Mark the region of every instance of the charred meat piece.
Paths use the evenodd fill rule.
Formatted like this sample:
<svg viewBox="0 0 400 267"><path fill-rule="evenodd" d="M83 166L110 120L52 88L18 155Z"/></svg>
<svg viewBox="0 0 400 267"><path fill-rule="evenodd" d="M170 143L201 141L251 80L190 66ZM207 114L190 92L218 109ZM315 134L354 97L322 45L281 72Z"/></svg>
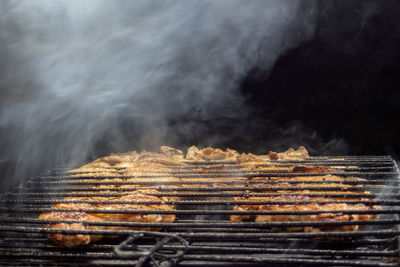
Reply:
<svg viewBox="0 0 400 267"><path fill-rule="evenodd" d="M278 153L273 151L269 151L267 154L269 159L274 160L278 160L279 158L279 157Z"/></svg>

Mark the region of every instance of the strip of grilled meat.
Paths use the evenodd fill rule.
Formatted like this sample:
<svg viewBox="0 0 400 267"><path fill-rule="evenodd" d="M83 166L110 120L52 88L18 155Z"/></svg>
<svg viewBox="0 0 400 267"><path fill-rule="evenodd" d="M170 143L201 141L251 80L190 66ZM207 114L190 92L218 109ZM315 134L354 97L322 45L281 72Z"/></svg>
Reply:
<svg viewBox="0 0 400 267"><path fill-rule="evenodd" d="M334 203L319 204L314 202L334 200L340 200L337 198L333 198L315 197L303 195L302 191L297 195L261 197L235 198L235 200L258 201L270 201L279 202L290 201L299 202L308 201L310 204L276 204L254 205L237 205L234 207L234 211L276 211L280 212L293 211L322 211L318 214L308 215L231 215L231 221L234 222L253 221L258 222L289 222L293 221L302 222L325 222L354 221L362 221L376 219L378 215L370 214L346 214L323 212L326 211L344 211L348 210L365 211L377 210L381 207L372 205L358 204ZM329 231L356 231L361 227L358 225L342 225L344 226L306 227L286 227L286 231L304 231L308 232ZM357 198L349 199L346 200L356 200Z"/></svg>
<svg viewBox="0 0 400 267"><path fill-rule="evenodd" d="M357 214L357 211L370 211L382 209L377 205L356 204L340 203L340 201L349 200L368 200L368 198L356 197L352 198L312 196L312 194L363 194L368 195L369 191L346 191L346 189L355 186L345 182L356 181L362 181L363 179L352 177L344 178L324 173L331 171L337 172L337 170L320 166L308 166L298 168L294 167L290 168L289 173L321 173L321 176L278 177L253 177L252 181L263 182L256 184L250 184L248 188L250 191L265 186L272 188L269 190L257 190L257 192L266 193L266 197L232 197L236 201L254 201L283 202L287 201L294 202L307 202L296 204L275 204L253 205L235 205L233 211L275 211L279 212L296 211L322 211L318 214L308 215L232 215L230 218L232 222L254 221L255 222L288 222L292 221L309 222L363 221L376 219L379 215L371 214ZM298 231L300 230L308 232L327 231L356 231L360 229L360 225L345 225L341 226L309 227L290 227L284 228L288 231ZM341 210L355 210L355 214L344 214L328 212L323 211L338 211ZM322 187L326 188L333 187L332 191L328 190L319 191L317 187ZM315 187L317 190L300 190L305 187ZM286 187L288 190L274 190L274 187L279 188ZM339 203L317 203L315 202L334 201ZM272 195L268 196L269 193L281 193L281 196ZM337 190L338 186L342 190Z"/></svg>

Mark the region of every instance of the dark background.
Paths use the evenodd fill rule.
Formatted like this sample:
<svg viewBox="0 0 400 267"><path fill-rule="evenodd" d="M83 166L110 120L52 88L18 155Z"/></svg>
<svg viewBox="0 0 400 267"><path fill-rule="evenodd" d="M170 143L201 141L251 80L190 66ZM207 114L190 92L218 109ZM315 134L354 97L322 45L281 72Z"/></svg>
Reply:
<svg viewBox="0 0 400 267"><path fill-rule="evenodd" d="M287 125L294 121L301 121L302 125L316 131L324 141L336 138L344 140L347 145L346 153L353 155L388 154L399 160L400 152L400 90L400 5L398 1L387 1L381 10L366 21L352 19L358 15L358 9L351 11L342 6L321 13L315 38L290 51L279 59L268 78L256 69L243 81L242 91L247 97L248 104L254 107L254 116L272 120L281 126Z"/></svg>

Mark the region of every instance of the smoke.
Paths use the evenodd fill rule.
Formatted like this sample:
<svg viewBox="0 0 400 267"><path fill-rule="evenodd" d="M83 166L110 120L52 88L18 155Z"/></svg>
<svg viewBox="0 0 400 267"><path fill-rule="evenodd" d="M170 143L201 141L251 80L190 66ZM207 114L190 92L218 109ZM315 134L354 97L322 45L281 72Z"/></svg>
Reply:
<svg viewBox="0 0 400 267"><path fill-rule="evenodd" d="M86 160L103 153L133 149L154 148L163 143L170 143L171 131L181 130L179 125L172 127L168 124L176 118L187 117L202 120L242 117L248 113L238 89L239 83L249 69L257 66L268 72L278 57L288 49L312 37L315 25L315 3L311 1L292 1L288 0L272 1L163 1L51 0L30 1L2 1L0 11L0 40L1 44L0 87L1 92L0 137L1 159L8 163L8 176L23 177L38 169ZM191 134L192 124L185 124L187 133Z"/></svg>

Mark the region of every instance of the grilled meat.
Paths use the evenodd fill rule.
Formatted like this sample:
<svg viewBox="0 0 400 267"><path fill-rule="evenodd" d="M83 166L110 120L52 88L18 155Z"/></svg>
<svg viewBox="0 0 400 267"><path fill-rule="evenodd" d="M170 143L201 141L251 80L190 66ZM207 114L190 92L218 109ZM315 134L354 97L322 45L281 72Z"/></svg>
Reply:
<svg viewBox="0 0 400 267"><path fill-rule="evenodd" d="M195 146L191 146L188 150L185 158L188 160L200 161L207 160L218 160L235 161L237 156L240 154L236 151L231 149L226 149L228 150L224 151L221 149L208 147L200 150Z"/></svg>
<svg viewBox="0 0 400 267"><path fill-rule="evenodd" d="M162 210L171 211L175 210L175 206L162 204L164 200L175 201L180 199L176 197L160 198L153 195L160 192L153 189L136 190L143 187L148 188L175 188L180 185L166 184L166 182L176 182L181 180L171 176L169 166L182 165L183 153L169 147L161 147L162 153L144 152L140 153L132 152L113 154L96 160L79 168L70 171L73 177L83 177L79 179L63 180L67 182L79 182L81 185L75 186L81 190L86 189L88 193L93 189L109 189L122 188L127 195L120 197L100 197L68 198L64 200L80 202L87 200L95 201L99 204L69 203L61 203L53 206L54 212L41 214L39 218L45 220L73 220L78 221L82 223L68 223L46 224L47 228L85 230L85 229L102 230L107 229L111 230L126 229L159 230L156 224L163 222L172 222L176 219L174 214L148 214L100 213L86 213L81 210L103 210L122 211L127 210L131 211L138 210ZM96 235L51 234L47 236L57 244L66 247L71 247L88 244L104 237ZM104 226L89 226L84 222L141 222L154 223L155 227L140 228ZM160 202L160 205L146 204L134 204L139 201L147 201ZM124 204L106 204L111 201L118 201L127 202ZM68 209L74 211L66 212L56 212L61 209ZM145 178L150 175L157 175L160 177ZM96 179L84 178L86 177L96 177ZM94 184L99 181L103 184ZM129 181L133 184L125 184Z"/></svg>
<svg viewBox="0 0 400 267"><path fill-rule="evenodd" d="M61 203L53 206L54 212L44 213L39 216L39 219L46 220L79 221L78 223L58 223L54 224L50 223L46 225L47 228L69 230L119 230L123 229L140 230L159 230L157 223L173 223L175 219L175 214L135 214L117 213L118 211L153 210L171 211L175 210L175 206L162 204L166 200L170 200L167 198L161 198L150 194L160 193L156 190L136 190L127 195L121 197L107 198L103 197L67 198L64 200L69 201L83 202L87 200L98 201L99 204L77 203ZM103 235L77 234L49 234L48 238L58 245L71 248L76 246L85 245L103 238ZM84 222L133 222L154 223L154 227L127 227L105 226L88 225ZM83 210L101 210L116 211L116 213L88 213ZM158 202L161 204L136 204L134 203L144 201ZM114 201L127 202L123 204L118 204L106 203ZM62 211L58 212L57 210L77 210L75 211Z"/></svg>
<svg viewBox="0 0 400 267"><path fill-rule="evenodd" d="M325 166L317 166L301 165L297 165L289 168L289 173L320 173L339 172L345 172L339 169Z"/></svg>
<svg viewBox="0 0 400 267"><path fill-rule="evenodd" d="M236 157L236 164L263 164L267 163L265 157L264 157L250 153L242 153Z"/></svg>
<svg viewBox="0 0 400 267"><path fill-rule="evenodd" d="M306 196L301 194L295 195L263 197L237 198L234 200L285 202L283 201L304 202L309 202L309 204L276 204L254 205L237 205L234 207L234 211L276 211L280 212L303 211L322 211L318 214L306 215L284 215L231 215L231 221L234 222L250 221L261 222L289 222L293 221L304 222L328 222L351 221L363 221L376 219L378 215L370 214L347 214L323 212L324 211L339 211L352 210L361 211L380 210L379 206L359 204L333 203L319 204L314 202L320 202L332 200L339 200L334 198L314 197ZM357 231L361 227L358 225L350 225L334 226L324 226L314 227L310 226L302 227L287 227L286 231L303 231L307 232L330 231Z"/></svg>
<svg viewBox="0 0 400 267"><path fill-rule="evenodd" d="M353 198L312 196L312 194L363 194L368 195L369 191L346 191L347 188L354 187L352 184L346 184L346 182L364 179L351 177L345 178L329 175L323 176L297 177L283 178L285 177L278 177L266 179L263 177L254 177L253 181L263 182L261 183L248 186L254 189L267 186L271 188L270 190L258 190L256 191L266 193L266 197L234 197L233 200L238 201L259 201L282 202L286 201L303 202L308 203L290 204L274 204L252 205L238 205L234 206L234 211L277 211L281 212L292 211L321 211L321 213L316 215L231 215L231 222L251 221L258 222L271 222L278 221L282 222L299 221L312 221L316 222L329 221L351 221L372 220L377 218L377 215L371 214L343 214L324 212L322 211L347 210L365 211L372 210L380 210L380 206L360 204L352 204L340 203L340 201L347 200L369 200L366 198L355 197ZM356 231L361 227L358 225L347 225L343 226L311 227L287 227L286 230L291 231L295 231L302 230L310 232L321 231ZM337 201L338 203L316 204L320 201ZM332 191L329 190L319 191L317 187L326 188L332 187ZM269 193L281 193L282 197L274 195L268 196ZM315 187L316 190L301 189L306 187ZM274 189L274 187L279 188L283 187L288 189L282 190ZM337 190L338 187L343 190Z"/></svg>
<svg viewBox="0 0 400 267"><path fill-rule="evenodd" d="M75 221L79 221L79 223L67 223L47 224L46 227L51 229L74 230L81 230L96 229L100 230L101 227L96 227L84 225L84 224L80 222L96 222L101 220L95 216L82 212L77 211L75 212L59 212L45 213L40 215L38 219L46 220ZM103 237L98 235L74 234L65 234L58 233L54 234L48 234L48 238L56 244L61 246L70 248L82 245L86 245L91 242L100 240ZM72 208L74 209L79 210L79 205L73 205ZM64 204L63 206L68 209L72 207ZM54 209L61 207L59 206L55 206Z"/></svg>
<svg viewBox="0 0 400 267"><path fill-rule="evenodd" d="M273 162L271 164L271 161L264 155L257 155L249 153L242 153L236 157L236 165L240 167L240 169L248 171L260 171L265 170L269 171L280 170L288 170L288 167L278 166Z"/></svg>
<svg viewBox="0 0 400 267"><path fill-rule="evenodd" d="M310 157L309 156L308 151L306 150L304 146L300 146L297 150L292 149L294 148L289 148L287 151L279 153L271 151L268 152L268 158L272 160L303 160Z"/></svg>
<svg viewBox="0 0 400 267"><path fill-rule="evenodd" d="M363 179L355 178L345 178L328 174L333 172L338 173L343 171L334 167L299 165L291 166L282 161L301 161L309 157L306 149L300 146L298 150L290 149L283 153L270 152L266 155L242 154L230 149L224 150L209 147L202 149L193 146L188 149L185 158L182 151L169 147L161 146L161 153L146 152L135 152L119 153L100 158L79 168L70 171L74 179L63 181L80 183L75 187L90 193L97 193L97 197L83 197L65 198L65 203L60 203L53 206L54 211L42 214L38 217L43 220L59 220L65 222L47 223L46 227L55 229L68 230L116 230L123 229L160 230L156 223L166 222L171 223L175 221L175 214L163 214L117 213L121 211L151 210L174 211L175 205L164 204L164 201L177 201L179 197L156 197L160 190L168 188L168 192L174 193L174 188L222 188L233 186L245 190L265 193L265 197L232 197L236 201L267 201L280 202L289 201L306 203L291 204L235 205L233 211L322 211L315 215L232 215L230 218L232 222L250 221L255 222L273 222L308 221L315 222L358 221L374 219L378 216L365 214L343 214L323 212L327 210L347 210L366 211L380 209L380 206L339 203L346 198L336 197L326 198L311 194L370 194L366 191L347 190L354 185L348 182ZM234 177L213 177L212 179L199 176L179 178L173 177L173 170L186 165L185 161L236 161L236 165L231 165L238 175ZM103 235L79 234L56 234L48 234L49 239L61 246L72 247L83 245L102 239ZM329 230L356 231L360 227L356 225L313 227L286 227L287 231L324 231ZM248 177L240 175L240 171L270 171L277 170L281 173L286 172L293 175L290 177L262 177L252 176ZM139 222L154 223L152 227L101 226L88 224L88 222ZM205 175L223 170L225 163L208 167L195 166L188 170L196 171ZM121 188L127 195L116 197L103 197L98 193L99 188L103 194ZM134 204L140 201L152 201L158 204ZM112 210L116 213L97 213L96 210ZM350 197L345 200L363 200L368 198ZM310 176L292 176L297 173L302 175L310 172ZM321 201L334 201L338 203L314 203ZM310 190L305 187L314 187L316 190ZM112 203L117 201L124 202L124 204ZM89 200L96 203L83 203ZM67 208L72 211L59 211ZM268 190L261 188L268 186ZM84 210L93 210L91 213ZM92 182L103 182L98 184Z"/></svg>

